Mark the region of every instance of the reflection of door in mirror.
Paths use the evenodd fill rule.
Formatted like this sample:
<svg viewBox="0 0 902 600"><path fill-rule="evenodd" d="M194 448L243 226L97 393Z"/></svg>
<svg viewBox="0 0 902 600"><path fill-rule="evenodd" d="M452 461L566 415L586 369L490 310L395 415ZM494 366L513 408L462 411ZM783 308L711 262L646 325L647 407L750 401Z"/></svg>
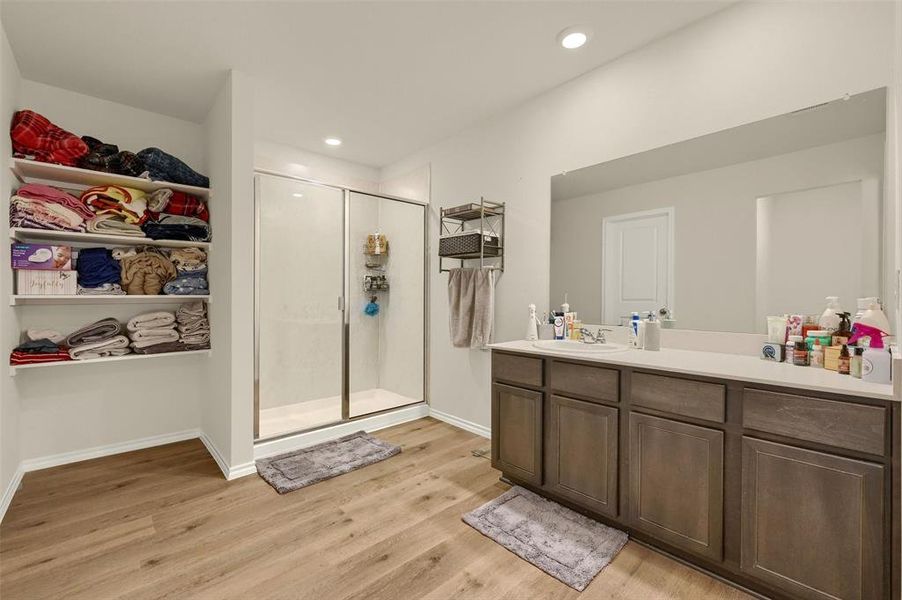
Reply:
<svg viewBox="0 0 902 600"><path fill-rule="evenodd" d="M632 312L646 313L665 307L673 310L673 207L607 217L603 221L603 249L602 290L604 323L626 325Z"/></svg>
<svg viewBox="0 0 902 600"><path fill-rule="evenodd" d="M757 255L756 320L763 334L766 316L788 313L818 315L823 309L826 291L846 301L845 310L854 309L853 300L859 297L880 296L880 182L874 179L865 179L776 194L757 198Z"/></svg>

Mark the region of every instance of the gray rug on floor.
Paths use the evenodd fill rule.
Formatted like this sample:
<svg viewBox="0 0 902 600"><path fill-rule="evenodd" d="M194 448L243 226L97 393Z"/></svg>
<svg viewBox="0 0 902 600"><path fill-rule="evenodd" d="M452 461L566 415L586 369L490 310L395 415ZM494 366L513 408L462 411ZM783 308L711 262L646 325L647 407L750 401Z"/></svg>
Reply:
<svg viewBox="0 0 902 600"><path fill-rule="evenodd" d="M604 567L608 565L628 541L628 534L602 524L520 487L515 486L494 500L463 516L463 520L478 531L572 588L582 591Z"/></svg>
<svg viewBox="0 0 902 600"><path fill-rule="evenodd" d="M256 464L259 475L281 494L287 493L383 460L402 452L400 447L380 440L361 431L340 438L270 458L258 460Z"/></svg>

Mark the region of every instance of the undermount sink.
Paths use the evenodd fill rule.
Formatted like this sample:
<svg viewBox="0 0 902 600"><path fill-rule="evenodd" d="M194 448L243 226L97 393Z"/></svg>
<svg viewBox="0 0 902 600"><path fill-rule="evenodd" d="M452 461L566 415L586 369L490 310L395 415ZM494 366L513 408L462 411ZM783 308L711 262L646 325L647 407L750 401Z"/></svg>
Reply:
<svg viewBox="0 0 902 600"><path fill-rule="evenodd" d="M604 354L627 351L628 347L618 343L589 344L578 341L570 340L539 340L533 342L533 346L539 349L551 351L556 351L570 353L593 354Z"/></svg>

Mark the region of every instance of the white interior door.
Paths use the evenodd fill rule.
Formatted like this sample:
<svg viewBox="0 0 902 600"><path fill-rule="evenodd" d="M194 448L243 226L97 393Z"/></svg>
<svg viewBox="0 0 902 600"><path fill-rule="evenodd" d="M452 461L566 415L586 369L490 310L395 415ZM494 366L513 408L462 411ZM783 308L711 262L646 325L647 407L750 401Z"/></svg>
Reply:
<svg viewBox="0 0 902 600"><path fill-rule="evenodd" d="M631 313L653 311L665 306L673 310L672 294L673 280L673 208L667 208L608 217L603 222L603 258L602 289L604 324L619 325L623 316L629 318Z"/></svg>

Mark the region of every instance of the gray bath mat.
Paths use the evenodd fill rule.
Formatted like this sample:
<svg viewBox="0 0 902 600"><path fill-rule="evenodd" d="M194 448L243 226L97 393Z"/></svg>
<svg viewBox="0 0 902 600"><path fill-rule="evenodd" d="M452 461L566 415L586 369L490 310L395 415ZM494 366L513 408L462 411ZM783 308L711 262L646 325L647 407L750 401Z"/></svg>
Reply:
<svg viewBox="0 0 902 600"><path fill-rule="evenodd" d="M478 531L572 588L582 591L604 567L608 565L628 541L628 534L602 524L520 487L515 486L497 498L463 516L463 520Z"/></svg>
<svg viewBox="0 0 902 600"><path fill-rule="evenodd" d="M401 452L401 448L375 438L362 431L340 438L270 458L258 460L256 464L259 475L281 494L287 493L383 460Z"/></svg>

